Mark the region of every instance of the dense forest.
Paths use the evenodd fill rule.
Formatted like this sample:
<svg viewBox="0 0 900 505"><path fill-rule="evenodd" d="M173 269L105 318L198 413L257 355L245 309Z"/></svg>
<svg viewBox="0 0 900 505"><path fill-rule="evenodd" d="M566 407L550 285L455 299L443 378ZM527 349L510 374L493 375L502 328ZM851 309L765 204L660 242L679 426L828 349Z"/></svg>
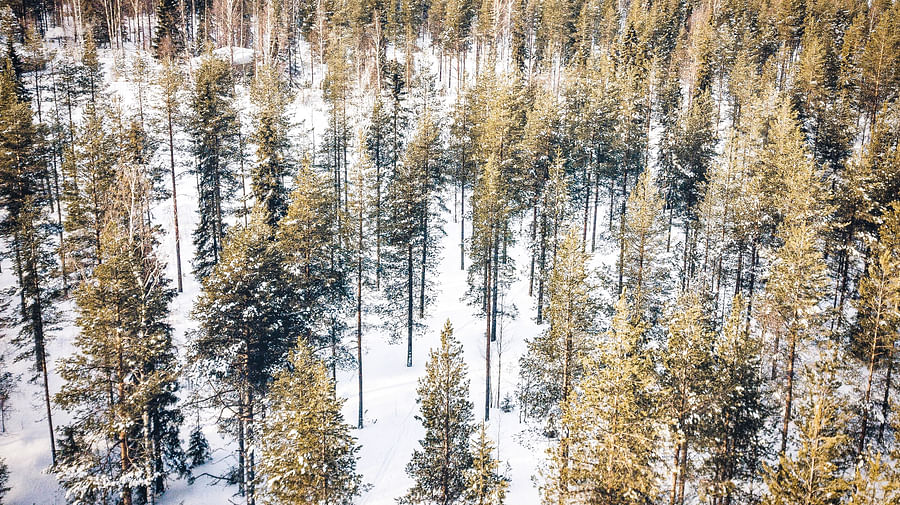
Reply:
<svg viewBox="0 0 900 505"><path fill-rule="evenodd" d="M870 505L900 503L899 399L900 291L900 1L881 0L0 0L0 286L3 290L0 354L0 495L79 505L189 503L191 495L166 496L175 483L225 487L233 504L350 504L366 498L373 490L363 438L376 422L367 379L416 371L417 381L403 398L418 439L385 503L498 505L526 499L548 504ZM444 286L461 278L461 310L435 323ZM536 460L523 480L499 450L499 438ZM43 472L63 493L17 494L16 487ZM518 320L530 331L503 331Z"/></svg>

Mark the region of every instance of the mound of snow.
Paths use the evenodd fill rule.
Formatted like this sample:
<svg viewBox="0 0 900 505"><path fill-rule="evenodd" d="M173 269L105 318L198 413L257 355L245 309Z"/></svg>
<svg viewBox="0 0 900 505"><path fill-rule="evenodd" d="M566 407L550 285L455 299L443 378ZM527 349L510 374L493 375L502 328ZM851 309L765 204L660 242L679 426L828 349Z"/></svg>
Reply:
<svg viewBox="0 0 900 505"><path fill-rule="evenodd" d="M226 61L231 61L237 65L244 65L252 63L254 56L254 50L249 48L225 46L214 50L213 54Z"/></svg>

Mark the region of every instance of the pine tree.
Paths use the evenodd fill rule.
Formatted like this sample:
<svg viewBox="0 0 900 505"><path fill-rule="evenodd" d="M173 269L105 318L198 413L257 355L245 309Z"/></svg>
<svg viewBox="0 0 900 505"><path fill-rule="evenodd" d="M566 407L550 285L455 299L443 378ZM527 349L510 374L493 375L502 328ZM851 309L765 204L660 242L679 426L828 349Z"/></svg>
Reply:
<svg viewBox="0 0 900 505"><path fill-rule="evenodd" d="M88 104L85 111L84 125L78 130L75 144L72 150L74 157L68 160L63 195L67 208L65 223L67 255L82 278L88 278L103 256L102 229L106 220L115 187L117 164L120 160L121 145L113 132L104 126L108 122L113 121L112 112L103 105L96 106Z"/></svg>
<svg viewBox="0 0 900 505"><path fill-rule="evenodd" d="M661 384L663 388L662 399L668 419L670 437L674 444L674 459L672 469L672 487L669 500L670 504L684 504L685 481L691 478L689 472L690 450L698 451L703 449L711 415L708 409L712 384L716 381L713 372L713 326L707 305L699 293L687 291L680 296L674 305L666 323L668 334L665 348L660 357L662 367Z"/></svg>
<svg viewBox="0 0 900 505"><path fill-rule="evenodd" d="M744 320L747 304L740 295L734 298L731 309L715 345L712 375L716 379L712 384L709 410L711 417L709 428L709 453L701 469L705 475L706 486L703 492L714 499L714 503L725 505L743 499L747 493L745 483L757 479L760 457L766 454L766 443L763 438L765 423L771 412L763 375L761 353L761 343L758 337L749 332Z"/></svg>
<svg viewBox="0 0 900 505"><path fill-rule="evenodd" d="M258 478L263 501L270 504L351 504L361 491L361 477L355 469L359 447L350 432L350 426L344 422L341 410L344 400L336 396L333 383L328 376L325 365L313 355L305 341L301 340L291 354L289 367L276 375L267 399L270 408L262 424L260 439L260 461Z"/></svg>
<svg viewBox="0 0 900 505"><path fill-rule="evenodd" d="M563 406L559 443L548 450L549 464L542 472L544 479L541 489L544 504L586 503L607 503L621 505L638 505L652 502L657 492L655 462L659 439L654 410L656 386L652 364L643 343L644 328L630 312L624 293L617 303L611 329L599 341L595 352L587 360L584 380L577 396L573 395Z"/></svg>
<svg viewBox="0 0 900 505"><path fill-rule="evenodd" d="M486 434L486 425L482 422L477 437L472 442L470 450L472 455L472 466L467 475L467 488L463 498L466 503L473 505L503 505L509 485L509 479L499 472L499 462L492 454L495 448L493 444Z"/></svg>
<svg viewBox="0 0 900 505"><path fill-rule="evenodd" d="M558 150L554 162L550 167L549 177L543 189L543 194L541 198L541 220L539 234L540 245L538 263L537 321L540 325L545 318L544 309L545 286L548 280L548 276L554 267L557 259L561 233L564 229L565 222L569 219L571 212L569 194L570 181L565 171L565 159Z"/></svg>
<svg viewBox="0 0 900 505"><path fill-rule="evenodd" d="M662 217L663 201L659 195L657 188L649 171L645 171L641 175L630 196L620 239L619 270L619 290L628 292L631 307L635 316L652 323L659 317L661 297L666 293L665 272L662 262L664 231L664 223Z"/></svg>
<svg viewBox="0 0 900 505"><path fill-rule="evenodd" d="M347 310L351 295L349 283L350 261L347 249L342 246L343 237L338 229L338 220L343 219L335 186L326 177L314 172L308 160L304 160L296 177L286 215L280 222L277 232L277 247L285 262L284 267L289 274L288 279L300 319L297 320L299 331L316 351L328 347L332 348L332 369L336 367L338 338L343 324L342 314Z"/></svg>
<svg viewBox="0 0 900 505"><path fill-rule="evenodd" d="M846 412L839 395L840 379L837 375L837 356L824 356L814 370L808 370L807 377L809 392L798 410L799 427L797 431L799 446L796 454L781 453L778 466L774 468L764 465L764 480L768 489L761 502L765 505L826 505L840 503L848 488L848 483L843 474L841 459L849 440L846 431Z"/></svg>
<svg viewBox="0 0 900 505"><path fill-rule="evenodd" d="M240 491L251 505L255 500L254 461L250 447L256 443L255 422L261 412L264 395L274 375L286 365L288 354L299 336L305 336L300 327L300 315L295 292L285 270L285 257L272 241L273 232L266 223L263 209L255 208L247 226L235 227L229 234L220 261L203 281L203 290L192 313L199 325L194 335L190 353L195 372L208 383L214 393L211 397L214 405L227 413L222 416L221 425L238 440L238 461L237 474Z"/></svg>
<svg viewBox="0 0 900 505"><path fill-rule="evenodd" d="M589 277L588 258L576 229L572 228L566 234L561 244L556 264L550 276L547 316L550 327L539 336L528 341L526 354L520 359L520 374L519 395L523 413L541 418L551 414L558 416L560 409L572 395L584 376L583 361L595 342L592 335L596 308L592 293L594 287Z"/></svg>
<svg viewBox="0 0 900 505"><path fill-rule="evenodd" d="M4 211L0 226L0 234L12 244L13 261L18 280L19 307L7 322L13 324L21 324L18 335L13 341L15 348L23 350L19 359L33 359L35 375L43 382L43 393L50 438L51 457L55 461L56 455L48 376L48 359L46 348L55 317L52 304L56 292L50 278L56 264L49 248L52 226L47 217L50 196L45 187L48 176L43 140L44 130L34 123L30 103L21 101L16 92L15 76L11 61L6 58L0 77L0 107L4 112L0 118L0 206Z"/></svg>
<svg viewBox="0 0 900 505"><path fill-rule="evenodd" d="M673 196L679 214L689 221L695 221L697 217L697 206L708 178L708 173L715 153L716 139L713 103L708 89L693 100L685 114L681 117L675 144L675 175L672 185Z"/></svg>
<svg viewBox="0 0 900 505"><path fill-rule="evenodd" d="M172 188L171 192L173 207L173 232L175 236L175 259L177 275L177 292L183 292L181 253L177 195L177 181L175 155L174 130L181 117L180 102L180 91L183 84L183 77L175 60L171 57L165 57L162 62L162 68L158 80L161 90L161 104L160 108L165 117L170 175Z"/></svg>
<svg viewBox="0 0 900 505"><path fill-rule="evenodd" d="M415 417L424 424L425 437L419 441L420 448L415 450L406 469L407 473L416 482L399 502L412 504L427 503L446 505L457 503L463 498L467 488L466 477L474 462L469 447L469 440L475 429L473 423L473 404L468 400L469 382L460 344L453 336L453 329L448 319L441 333L441 348L431 351L426 367L426 376L420 379L417 391L420 414Z"/></svg>
<svg viewBox="0 0 900 505"><path fill-rule="evenodd" d="M149 504L163 488L165 476L183 468L178 429L183 417L175 407L178 375L170 326L167 322L168 306L174 295L163 274L163 266L155 255L155 230L147 227L144 218L144 199L149 197L149 183L134 169L122 174L117 181L118 193L103 228L104 247L101 259L92 276L79 287L75 298L80 312L76 321L81 331L76 339L77 353L62 360L60 375L67 383L56 396L56 402L73 416L73 424L66 429L80 434L79 455L69 453L53 467L71 499L88 501L95 496L120 496L123 504L131 504L138 492Z"/></svg>
<svg viewBox="0 0 900 505"><path fill-rule="evenodd" d="M193 232L193 240L195 248L194 267L195 274L202 279L208 276L221 257L226 231L225 218L228 214L227 204L236 187L236 179L231 164L238 154L236 148L238 120L233 104L233 87L230 67L227 63L210 55L204 57L194 76L194 84L190 100L191 108L190 135L193 143L192 150L196 161L193 171L198 180L199 208L199 222Z"/></svg>
<svg viewBox="0 0 900 505"><path fill-rule="evenodd" d="M500 244L504 237L510 213L510 206L500 185L498 166L496 158L492 156L484 166L483 172L476 182L472 199L472 222L473 230L470 248L471 263L469 271L469 294L475 304L480 307L486 318L485 345L486 367L485 420L489 419L491 398L490 357L491 342L496 340L497 293L500 282L494 282L501 272L499 254Z"/></svg>
<svg viewBox="0 0 900 505"><path fill-rule="evenodd" d="M412 353L413 335L421 325L421 320L430 301L428 285L431 281L426 274L434 269L440 222L436 212L440 203L435 199L443 173L442 163L436 163L440 147L437 126L433 123L430 114L426 112L423 116L415 137L408 147L405 159L392 171L384 203L387 213L385 244L387 248L382 254L382 266L386 280L383 289L387 306L385 307L393 337L398 340L405 328L407 344L407 366L412 366ZM419 311L415 310L417 298Z"/></svg>
<svg viewBox="0 0 900 505"><path fill-rule="evenodd" d="M350 270L355 274L356 295L355 299L356 313L356 356L358 376L358 414L357 427L362 429L364 416L363 399L363 289L371 284L371 239L368 237L375 212L371 197L373 181L371 164L361 135L356 162L351 172L351 188L348 205L348 227L352 237L348 242L350 253Z"/></svg>
<svg viewBox="0 0 900 505"><path fill-rule="evenodd" d="M879 230L879 238L871 246L871 258L866 275L859 283L859 295L857 325L854 343L860 353L867 368L867 377L863 397L858 450L861 456L865 451L872 407L871 403L876 369L884 365L887 360L887 366L892 368L893 350L896 339L896 329L900 323L900 202L895 202ZM888 409L883 409L883 423L887 422Z"/></svg>
<svg viewBox="0 0 900 505"><path fill-rule="evenodd" d="M785 367L785 403L780 451L785 452L792 414L794 371L797 353L817 335L823 316L817 307L827 285L826 270L820 246L823 219L819 175L806 155L801 134L786 103L782 103L772 129L772 152L768 161L783 185L782 194L783 201L777 205L782 221L777 229L776 238L781 244L775 253L766 290L766 306L772 317L771 330L775 336L774 352L780 352L779 343L782 337L787 341ZM776 366L773 360L773 375Z"/></svg>
<svg viewBox="0 0 900 505"><path fill-rule="evenodd" d="M250 141L256 145L256 163L251 171L252 183L252 193L257 204L263 206L269 216L268 224L273 227L285 213L287 206L287 192L283 179L292 171L292 164L288 134L289 125L286 113L290 98L275 68L267 65L257 69L250 96L257 108L254 119L255 129Z"/></svg>

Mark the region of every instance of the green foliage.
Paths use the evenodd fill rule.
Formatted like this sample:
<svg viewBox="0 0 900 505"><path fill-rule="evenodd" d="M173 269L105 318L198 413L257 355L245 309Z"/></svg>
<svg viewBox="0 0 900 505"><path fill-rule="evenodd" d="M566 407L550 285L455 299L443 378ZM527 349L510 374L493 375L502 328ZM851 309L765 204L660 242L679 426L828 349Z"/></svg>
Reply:
<svg viewBox="0 0 900 505"><path fill-rule="evenodd" d="M287 206L287 191L285 187L284 180L293 169L288 138L289 123L286 114L290 99L288 91L281 81L279 73L272 66L265 66L258 69L251 90L251 97L257 108L254 119L255 129L250 138L256 145L256 162L251 172L252 182L251 188L256 204L263 206L268 216L267 221L270 226L274 226L280 218L284 216Z"/></svg>
<svg viewBox="0 0 900 505"><path fill-rule="evenodd" d="M103 228L102 239L106 245L91 278L82 283L76 294L80 332L75 341L78 352L62 360L59 370L65 385L56 396L56 403L69 412L74 421L65 433L78 434L78 453L62 457L54 469L71 496L83 501L94 495L131 494L139 491L147 497L162 491L166 475L183 470L183 457L178 436L182 416L175 407L178 371L170 327L167 321L169 304L174 296L155 253L155 231L144 224L142 212L149 194L147 181L133 170L116 180L120 191Z"/></svg>
<svg viewBox="0 0 900 505"><path fill-rule="evenodd" d="M574 228L568 231L560 246L556 262L548 283L549 303L547 310L548 329L538 336L528 340L526 354L519 359L520 375L518 390L519 403L525 415L539 418L543 418L551 414L558 416L562 407L580 383L585 372L583 361L595 344L593 333L597 308L593 293L595 287L589 276L588 255L583 252L583 244Z"/></svg>
<svg viewBox="0 0 900 505"><path fill-rule="evenodd" d="M499 461L493 457L494 445L487 436L485 424L482 422L477 438L471 443L472 465L467 475L467 489L464 496L464 502L473 505L502 505L505 501L509 485L509 479L499 472Z"/></svg>
<svg viewBox="0 0 900 505"><path fill-rule="evenodd" d="M262 426L260 453L259 480L264 502L272 504L351 504L361 491L361 477L355 469L359 447L350 432L350 426L344 422L341 410L344 401L336 396L333 383L328 376L325 365L313 355L307 344L301 340L291 355L288 368L276 375L268 396L270 407Z"/></svg>
<svg viewBox="0 0 900 505"><path fill-rule="evenodd" d="M227 63L208 54L202 60L193 77L194 82L190 100L191 111L189 132L192 142L192 152L195 158L195 164L192 171L198 178L199 208L199 222L192 233L195 248L194 273L202 279L209 275L221 257L226 233L225 217L229 214L228 201L236 188L237 180L231 164L237 159L237 132L239 121L233 105L234 93L231 70Z"/></svg>
<svg viewBox="0 0 900 505"><path fill-rule="evenodd" d="M585 376L577 395L572 395L563 406L559 443L548 449L548 464L542 471L541 491L543 503L607 503L619 505L638 505L651 502L657 493L656 457L659 441L658 425L654 411L656 382L650 357L644 345L644 328L631 313L624 294L618 301L610 330L601 337L585 364Z"/></svg>
<svg viewBox="0 0 900 505"><path fill-rule="evenodd" d="M830 355L821 360L815 368L807 371L808 394L798 410L799 420L797 434L798 448L796 453L782 454L776 467L764 466L764 479L768 489L763 498L763 505L831 505L840 502L848 490L849 484L841 468L842 457L849 441L846 431L847 411L839 393L840 379L837 375L838 356Z"/></svg>
<svg viewBox="0 0 900 505"><path fill-rule="evenodd" d="M473 422L473 403L468 400L469 384L467 369L462 357L462 347L453 336L453 329L448 319L442 331L440 348L431 350L426 367L426 375L420 379L417 390L420 413L416 417L425 427L425 435L414 452L406 470L415 483L399 502L412 504L423 503L437 503L447 505L456 503L465 495L467 488L467 475L473 465L473 457L470 451L469 440L475 429Z"/></svg>

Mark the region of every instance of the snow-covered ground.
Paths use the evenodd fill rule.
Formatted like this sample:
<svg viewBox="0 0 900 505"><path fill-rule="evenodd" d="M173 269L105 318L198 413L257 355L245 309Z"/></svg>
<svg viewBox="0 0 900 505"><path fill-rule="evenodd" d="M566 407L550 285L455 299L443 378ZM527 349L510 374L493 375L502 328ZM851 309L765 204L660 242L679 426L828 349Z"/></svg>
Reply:
<svg viewBox="0 0 900 505"><path fill-rule="evenodd" d="M354 431L362 447L358 469L369 489L358 499L359 504L390 505L412 485L404 468L424 431L417 419L416 388L431 348L438 345L441 326L448 318L464 348L476 417L480 420L484 399L484 322L463 299L466 288L466 275L459 266L459 223L454 221L452 189L447 193L446 234L442 240L440 267L435 275L436 297L426 321L427 331L414 342L413 368L405 367L406 344L393 344L371 324L364 336L364 366L365 428ZM13 409L7 421L7 433L0 435L0 453L11 469L8 503L26 505L51 505L65 503L64 493L47 469L50 464L49 442L39 385L26 382L25 362L12 366L23 377L11 400ZM542 330L534 323L535 299L528 296L527 223L516 222L518 242L510 251L518 270L517 279L502 300L505 307L516 305L516 317L507 317L498 323L503 356L498 356L496 343L492 346L494 394L513 396L518 374L518 360L525 350L525 340ZM548 441L534 434L534 426L520 422L518 410L505 413L495 407L487 430L497 444L497 455L511 480L507 504L539 504L537 487L533 479L545 454ZM219 434L210 413L200 413L200 421L213 449L213 461L193 471L198 478L192 485L185 480L174 480L159 501L161 505L241 503L235 486L226 486L203 474L221 475L236 462L234 443ZM178 197L184 290L172 303L170 319L182 358L187 347L187 331L195 325L189 316L200 287L190 274L191 233L198 220L195 178L187 172L190 161L184 136L180 138ZM297 125L291 138L299 148L310 148L320 139L327 117L319 88L300 89L291 112ZM73 302L69 300L58 304L63 320L49 347L51 361L73 353L72 341L77 332ZM167 262L167 274L174 280L175 272L171 200L158 203L152 216L164 229L159 252ZM135 85L122 77L128 72L115 72L111 55L102 53L111 94L119 97L127 110L135 106ZM355 424L357 408L356 372L352 369L338 372L338 394L348 399L344 408L345 420ZM594 259L594 265L611 264L614 256L608 241L598 238L599 249ZM0 289L14 284L11 264L5 261L0 276ZM238 87L239 103L245 110L244 130L248 128L246 88ZM234 61L249 62L253 51L235 47ZM54 422L57 427L70 421L62 410L54 409ZM63 385L54 368L50 382L51 392L58 392ZM437 59L426 50L424 61L437 75ZM184 440L197 418L188 414L183 428ZM448 105L453 102L456 86L454 82L442 99ZM606 222L605 207L601 202L598 235ZM230 58L232 51L226 48L217 51L224 60ZM0 352L10 355L10 348L0 347ZM153 104L153 96L144 101Z"/></svg>

